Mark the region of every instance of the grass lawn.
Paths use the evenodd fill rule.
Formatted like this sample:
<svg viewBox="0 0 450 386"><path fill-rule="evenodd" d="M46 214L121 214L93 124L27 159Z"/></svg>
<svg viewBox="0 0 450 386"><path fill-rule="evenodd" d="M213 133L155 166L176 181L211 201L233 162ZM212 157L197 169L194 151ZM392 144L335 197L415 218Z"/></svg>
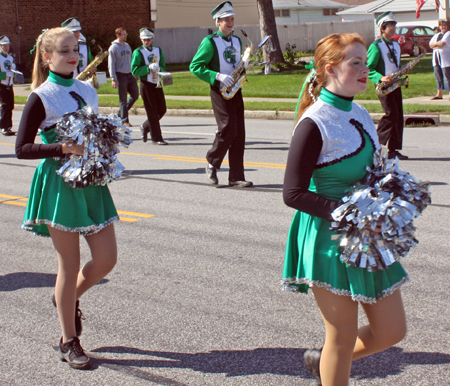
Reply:
<svg viewBox="0 0 450 386"><path fill-rule="evenodd" d="M273 72L269 75L265 75L260 72L252 72L247 75L248 81L243 87L244 95L248 97L294 98L297 98L302 85L309 71L301 68L300 70L290 71ZM408 75L410 79L410 85L407 89L403 87L402 91L404 98L409 98L419 96L430 96L435 95L436 89L436 85L430 55L420 61ZM166 95L178 95L209 96L209 85L198 79L189 72L173 73L174 84L170 86L166 87L164 91ZM373 83L369 81L367 91L356 96L356 99L369 100L378 100ZM112 88L111 83L100 86L99 94L117 94L117 90ZM401 64L406 63L409 59L404 59Z"/></svg>
<svg viewBox="0 0 450 386"><path fill-rule="evenodd" d="M304 69L292 71L273 72L266 76L259 72L248 73L248 81L243 87L245 97L295 98L297 98L300 90L308 71ZM169 109L212 109L211 101L181 100L170 99L170 95L204 96L209 96L209 85L198 79L189 72L173 73L174 84L165 88L166 102ZM436 86L430 55L420 61L408 75L410 79L410 85L408 89L402 87L403 98L409 98L419 96L435 96ZM280 102L246 102L244 107L248 110L294 111L296 103ZM118 107L119 103L116 89L109 83L100 87L99 94L106 94L99 96L100 106L111 107ZM408 114L424 112L432 112L450 114L450 106L434 105L418 105L404 104L404 113ZM373 84L369 80L368 91L357 95L355 99L364 100L378 100ZM371 113L383 113L380 103L373 104L362 104ZM23 105L26 101L26 97L19 97L15 96L15 103ZM143 107L143 100L139 98L134 107L138 108ZM401 60L403 64L412 59Z"/></svg>

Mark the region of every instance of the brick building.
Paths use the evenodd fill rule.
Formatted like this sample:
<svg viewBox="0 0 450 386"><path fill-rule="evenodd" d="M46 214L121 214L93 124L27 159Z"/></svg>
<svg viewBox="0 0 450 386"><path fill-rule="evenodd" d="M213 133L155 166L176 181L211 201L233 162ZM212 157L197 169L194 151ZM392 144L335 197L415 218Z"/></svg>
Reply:
<svg viewBox="0 0 450 386"><path fill-rule="evenodd" d="M29 52L42 29L60 26L62 22L71 17L78 17L83 28L83 33L89 41L94 37L104 49L108 48L111 41L115 39L114 29L120 26L124 26L129 34L128 41L133 49L140 44L138 36L139 29L145 26L150 26L150 0L63 0L2 0L2 16L0 20L0 35L6 34L9 38L14 51L18 67L25 71L25 75L29 77L33 59ZM94 55L99 51L91 46Z"/></svg>

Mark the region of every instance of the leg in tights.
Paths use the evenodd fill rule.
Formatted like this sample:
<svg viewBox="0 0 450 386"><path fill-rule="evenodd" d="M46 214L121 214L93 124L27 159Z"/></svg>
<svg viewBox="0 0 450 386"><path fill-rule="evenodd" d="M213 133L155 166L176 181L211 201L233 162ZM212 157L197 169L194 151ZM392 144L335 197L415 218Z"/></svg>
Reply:
<svg viewBox="0 0 450 386"><path fill-rule="evenodd" d="M55 297L64 343L70 338L76 336L75 331L75 305L76 301L84 292L97 283L112 270L116 262L117 256L117 250L113 225L110 225L94 235L86 237L93 258L79 271L80 260L79 233L67 232L49 227L49 231L58 257L58 273L55 288Z"/></svg>
<svg viewBox="0 0 450 386"><path fill-rule="evenodd" d="M358 303L354 301L349 297L336 295L327 290L313 286L313 292L323 318L326 330L326 337L320 361L320 373L323 386L347 386L350 374L353 353L358 332Z"/></svg>
<svg viewBox="0 0 450 386"><path fill-rule="evenodd" d="M85 237L91 252L92 260L85 264L78 274L77 287L77 299L90 288L96 284L106 276L115 266L117 259L117 247L115 235L114 225L112 224L97 233Z"/></svg>
<svg viewBox="0 0 450 386"><path fill-rule="evenodd" d="M406 334L406 319L400 290L396 290L394 293L380 300L374 304L361 304L368 318L369 325L361 327L358 331L358 339L356 343L354 352L353 359L358 359L386 349L402 340Z"/></svg>
<svg viewBox="0 0 450 386"><path fill-rule="evenodd" d="M314 287L313 292L323 318L326 330L326 338L321 358L320 365L321 378L323 386L344 386L348 385L352 361L384 350L403 339L406 333L406 324L401 295L399 290L372 305L361 304L369 320L369 325L357 329L358 311L358 304L349 297L336 295L327 290Z"/></svg>
<svg viewBox="0 0 450 386"><path fill-rule="evenodd" d="M62 332L63 344L69 339L76 336L75 329L75 305L77 298L76 287L80 261L79 233L61 231L52 227L48 227L51 238L57 254L58 262L58 272L55 287L55 299L58 306L57 309Z"/></svg>

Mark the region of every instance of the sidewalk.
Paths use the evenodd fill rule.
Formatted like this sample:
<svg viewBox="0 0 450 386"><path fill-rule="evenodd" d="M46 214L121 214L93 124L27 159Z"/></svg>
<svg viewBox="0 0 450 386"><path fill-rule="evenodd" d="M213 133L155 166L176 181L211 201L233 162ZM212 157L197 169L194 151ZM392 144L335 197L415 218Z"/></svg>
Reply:
<svg viewBox="0 0 450 386"><path fill-rule="evenodd" d="M245 110L245 118L268 119L282 119L293 120L294 116L294 112L288 111L261 111ZM446 96L441 100L431 100L430 96L425 97L419 97L404 99L403 104L418 104L441 105L450 105L450 101ZM166 114L172 116L213 116L213 110L196 110L192 109L180 110L171 110L169 109ZM444 114L417 114L415 115L405 115L405 120L416 117L432 119L436 124L450 124L450 115ZM297 103L297 98L268 98L244 97L244 102L280 102ZM166 99L179 100L193 100L210 101L210 96L177 96L165 95ZM16 96L28 97L30 84L14 85L14 92ZM117 108L100 108L100 113L107 114L117 111ZM354 100L358 103L379 103L379 100ZM384 114L380 114L372 113L371 116L374 121L378 121ZM145 114L145 110L141 108L134 109L136 114ZM19 111L21 106L16 106ZM101 97L103 94L99 94Z"/></svg>

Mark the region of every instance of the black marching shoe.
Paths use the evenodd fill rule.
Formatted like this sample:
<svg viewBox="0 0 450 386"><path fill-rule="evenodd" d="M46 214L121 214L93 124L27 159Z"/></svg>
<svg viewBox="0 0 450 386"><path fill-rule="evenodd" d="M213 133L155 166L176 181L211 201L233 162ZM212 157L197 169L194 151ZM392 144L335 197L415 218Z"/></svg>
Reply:
<svg viewBox="0 0 450 386"><path fill-rule="evenodd" d="M322 385L320 377L320 361L322 349L318 350L319 349L309 349L305 351L304 356L304 363L307 370L313 373L316 378L317 382L317 385Z"/></svg>
<svg viewBox="0 0 450 386"><path fill-rule="evenodd" d="M75 369L89 369L91 366L90 359L85 353L81 345L78 337L74 337L69 339L66 343L62 343L62 337L59 344L59 348L58 352L61 360L67 362L69 366Z"/></svg>
<svg viewBox="0 0 450 386"><path fill-rule="evenodd" d="M2 134L5 136L15 136L15 132L12 131L11 128L5 128L1 130Z"/></svg>
<svg viewBox="0 0 450 386"><path fill-rule="evenodd" d="M77 337L81 336L82 332L82 320L86 320L80 308L79 307L79 300L76 301L75 316L75 330ZM53 293L52 299L52 303L56 309L56 307L57 307L55 299L55 295Z"/></svg>
<svg viewBox="0 0 450 386"><path fill-rule="evenodd" d="M396 150L394 151L389 151L388 154L388 159L392 159L396 157L400 160L405 160L409 159L409 157L400 153L400 152Z"/></svg>
<svg viewBox="0 0 450 386"><path fill-rule="evenodd" d="M208 165L207 164L206 171L206 176L207 180L210 184L217 185L218 183L217 170L215 167Z"/></svg>
<svg viewBox="0 0 450 386"><path fill-rule="evenodd" d="M168 145L168 143L166 141L162 140L158 141L152 141L152 144L155 145Z"/></svg>
<svg viewBox="0 0 450 386"><path fill-rule="evenodd" d="M253 183L252 182L243 180L244 181L229 181L229 185L232 186L240 188L252 187L253 185Z"/></svg>
<svg viewBox="0 0 450 386"><path fill-rule="evenodd" d="M147 132L144 128L143 125L140 125L140 128L142 140L144 143L147 142L148 133Z"/></svg>

